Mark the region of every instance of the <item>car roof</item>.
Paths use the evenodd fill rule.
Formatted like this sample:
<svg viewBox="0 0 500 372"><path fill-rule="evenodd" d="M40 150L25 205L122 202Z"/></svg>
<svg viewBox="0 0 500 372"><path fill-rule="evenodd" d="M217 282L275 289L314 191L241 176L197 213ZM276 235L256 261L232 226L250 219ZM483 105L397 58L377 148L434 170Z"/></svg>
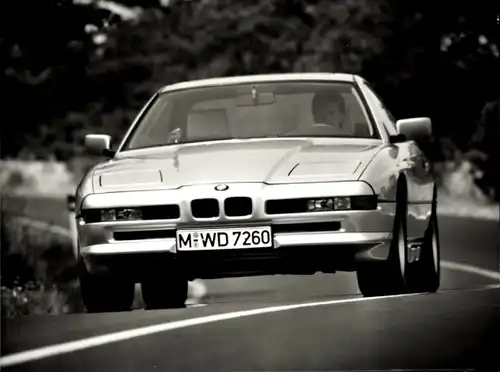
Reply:
<svg viewBox="0 0 500 372"><path fill-rule="evenodd" d="M240 84L249 83L258 83L290 81L306 81L339 82L354 82L357 75L341 73L282 73L280 74L244 75L240 76L227 77L211 78L180 82L165 86L159 90L162 92L168 92L178 90L215 86Z"/></svg>

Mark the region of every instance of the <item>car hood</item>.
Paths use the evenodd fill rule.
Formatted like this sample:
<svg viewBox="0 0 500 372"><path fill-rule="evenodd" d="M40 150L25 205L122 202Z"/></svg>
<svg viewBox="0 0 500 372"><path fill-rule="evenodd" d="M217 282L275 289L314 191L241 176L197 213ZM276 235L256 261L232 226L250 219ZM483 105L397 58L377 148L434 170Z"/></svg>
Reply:
<svg viewBox="0 0 500 372"><path fill-rule="evenodd" d="M383 146L380 140L358 139L266 139L262 140L237 140L174 145L150 149L137 150L121 153L115 158L95 167L93 177L94 193L157 189L173 189L188 185L241 182L260 182L270 184L314 182L345 181L357 180L373 157Z"/></svg>

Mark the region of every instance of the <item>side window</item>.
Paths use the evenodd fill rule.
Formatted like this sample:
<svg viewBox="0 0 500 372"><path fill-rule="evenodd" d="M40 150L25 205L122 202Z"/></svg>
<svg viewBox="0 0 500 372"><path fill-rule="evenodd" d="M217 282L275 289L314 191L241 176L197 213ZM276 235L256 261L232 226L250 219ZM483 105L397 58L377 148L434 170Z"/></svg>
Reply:
<svg viewBox="0 0 500 372"><path fill-rule="evenodd" d="M364 82L366 92L369 96L370 101L374 104L377 109L377 116L382 122L386 129L390 135L396 135L397 133L396 125L396 121L394 117L384 104L380 97L377 94L368 84L369 83Z"/></svg>

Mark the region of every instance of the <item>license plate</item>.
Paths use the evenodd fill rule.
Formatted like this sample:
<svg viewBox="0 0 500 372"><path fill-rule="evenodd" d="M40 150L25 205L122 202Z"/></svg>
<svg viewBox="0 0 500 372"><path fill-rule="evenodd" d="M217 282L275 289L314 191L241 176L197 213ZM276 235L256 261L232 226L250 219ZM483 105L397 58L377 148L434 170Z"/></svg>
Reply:
<svg viewBox="0 0 500 372"><path fill-rule="evenodd" d="M226 228L220 229L184 229L176 231L177 249L180 251L206 250L244 249L257 248L265 248L273 246L271 227L267 226L265 227Z"/></svg>

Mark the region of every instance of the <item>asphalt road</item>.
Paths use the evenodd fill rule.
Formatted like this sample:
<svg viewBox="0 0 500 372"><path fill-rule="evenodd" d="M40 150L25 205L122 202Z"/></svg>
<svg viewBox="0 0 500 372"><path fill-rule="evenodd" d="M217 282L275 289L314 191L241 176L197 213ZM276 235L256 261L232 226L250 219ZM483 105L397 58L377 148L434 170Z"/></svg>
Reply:
<svg viewBox="0 0 500 372"><path fill-rule="evenodd" d="M96 314L77 314L61 316L35 316L10 320L2 324L3 341L1 366L10 371L139 371L299 371L402 369L458 369L500 366L500 291L498 269L498 253L499 230L498 221L483 221L442 217L440 221L442 248L442 285L439 293L368 299L360 299L354 274L346 273L331 275L263 277L208 281L208 293L200 306L177 310L151 311L138 310L126 313Z"/></svg>

